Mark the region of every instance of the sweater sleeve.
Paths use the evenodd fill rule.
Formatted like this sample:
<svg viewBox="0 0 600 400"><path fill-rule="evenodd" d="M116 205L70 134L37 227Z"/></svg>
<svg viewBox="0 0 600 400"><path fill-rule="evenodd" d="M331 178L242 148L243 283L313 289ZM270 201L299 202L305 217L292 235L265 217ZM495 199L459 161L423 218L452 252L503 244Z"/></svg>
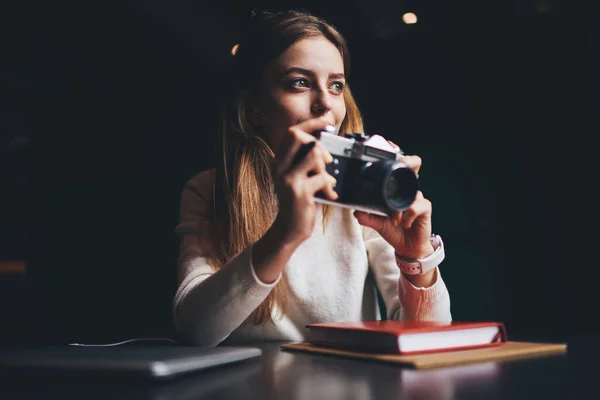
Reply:
<svg viewBox="0 0 600 400"><path fill-rule="evenodd" d="M450 302L449 293L440 273L439 265L436 269L436 280L432 286L425 288L420 288L413 285L401 272L395 261L394 250L376 231L364 226L364 236L368 257L369 265L373 272L376 284L385 302L388 319L420 320L451 321Z"/></svg>
<svg viewBox="0 0 600 400"><path fill-rule="evenodd" d="M211 224L209 220L210 210L212 206L212 187L214 183L213 169L197 175L186 183L182 192L180 207L180 221L175 230L180 238L180 252L178 262L178 286L173 303L173 317L176 330L184 341L194 345L215 346L228 337L263 301L277 282L266 284L260 281L254 272L251 259L251 246L227 262L215 271L209 263L204 238L211 234Z"/></svg>

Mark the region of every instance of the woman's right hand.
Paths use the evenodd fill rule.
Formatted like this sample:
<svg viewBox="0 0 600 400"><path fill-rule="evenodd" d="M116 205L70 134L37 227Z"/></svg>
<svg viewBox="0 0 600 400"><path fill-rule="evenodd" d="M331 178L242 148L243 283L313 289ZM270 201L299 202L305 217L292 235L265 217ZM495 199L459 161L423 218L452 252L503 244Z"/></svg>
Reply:
<svg viewBox="0 0 600 400"><path fill-rule="evenodd" d="M311 133L326 128L328 123L320 119L310 119L290 127L277 152L272 167L272 174L279 204L279 210L272 227L282 244L297 246L309 237L314 229L316 213L315 193L322 191L330 200L335 200L338 196L333 188L336 182L334 178L326 172L325 166L334 160L331 155ZM300 155L305 152L304 158Z"/></svg>

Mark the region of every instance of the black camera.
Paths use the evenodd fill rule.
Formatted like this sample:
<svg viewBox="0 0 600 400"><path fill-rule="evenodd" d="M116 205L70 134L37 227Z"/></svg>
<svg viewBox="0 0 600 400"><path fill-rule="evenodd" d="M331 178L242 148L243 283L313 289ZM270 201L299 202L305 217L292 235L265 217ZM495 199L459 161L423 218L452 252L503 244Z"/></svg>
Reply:
<svg viewBox="0 0 600 400"><path fill-rule="evenodd" d="M327 172L337 180L334 189L339 196L335 201L330 200L321 192L317 192L315 201L319 202L358 210L385 216L408 209L414 200L418 191L418 178L412 169L406 164L401 161L404 156L401 150L393 147L380 135L352 134L338 135L334 130L326 130L312 133L320 141L325 149L333 156L334 160L326 166Z"/></svg>

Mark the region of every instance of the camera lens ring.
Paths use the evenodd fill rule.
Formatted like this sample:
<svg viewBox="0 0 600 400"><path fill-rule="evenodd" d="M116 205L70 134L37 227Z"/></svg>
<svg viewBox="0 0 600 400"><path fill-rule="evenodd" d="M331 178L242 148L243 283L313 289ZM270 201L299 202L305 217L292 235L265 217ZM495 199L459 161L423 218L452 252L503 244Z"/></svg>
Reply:
<svg viewBox="0 0 600 400"><path fill-rule="evenodd" d="M394 162L386 171L381 187L381 197L389 211L394 213L406 210L411 206L415 199L418 191L418 178L414 172L407 164L400 162Z"/></svg>
<svg viewBox="0 0 600 400"><path fill-rule="evenodd" d="M418 181L415 173L408 165L396 160L382 160L378 162L367 162L361 163L359 168L352 172L348 169L347 175L354 176L350 182L346 181L346 189L344 193L346 201L389 215L406 210L413 202L418 191Z"/></svg>

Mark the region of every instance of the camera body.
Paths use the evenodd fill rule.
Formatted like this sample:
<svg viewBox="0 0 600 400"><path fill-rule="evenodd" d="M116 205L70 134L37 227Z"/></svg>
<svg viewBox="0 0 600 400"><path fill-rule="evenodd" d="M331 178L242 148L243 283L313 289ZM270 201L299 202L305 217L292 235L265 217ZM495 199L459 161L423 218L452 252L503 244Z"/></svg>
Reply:
<svg viewBox="0 0 600 400"><path fill-rule="evenodd" d="M324 130L313 133L320 141L324 148L333 156L334 160L326 166L326 171L337 180L334 189L339 196L335 201L329 199L321 192L316 193L314 201L385 216L407 209L413 202L418 191L418 178L412 169L401 161L404 156L401 150L393 147L382 137L378 135L352 134L339 135L333 130Z"/></svg>

